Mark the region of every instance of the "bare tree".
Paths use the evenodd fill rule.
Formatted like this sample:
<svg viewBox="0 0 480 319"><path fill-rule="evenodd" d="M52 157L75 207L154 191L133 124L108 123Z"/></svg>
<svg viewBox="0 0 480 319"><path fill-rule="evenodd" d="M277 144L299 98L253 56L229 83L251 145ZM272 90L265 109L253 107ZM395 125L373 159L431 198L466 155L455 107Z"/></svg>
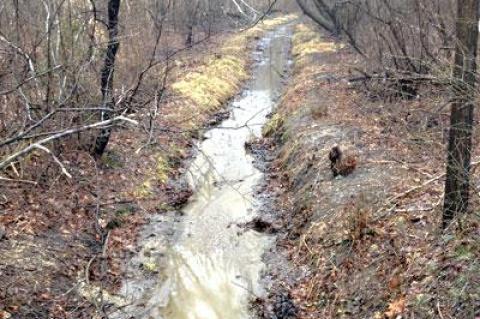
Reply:
<svg viewBox="0 0 480 319"><path fill-rule="evenodd" d="M443 217L443 226L446 227L456 215L466 213L468 208L469 194L469 176L471 161L474 100L474 90L476 83L476 64L478 36L479 4L477 0L458 0L457 7L457 15L455 59L453 73L453 85L454 101L451 107L450 135L449 139Z"/></svg>
<svg viewBox="0 0 480 319"><path fill-rule="evenodd" d="M342 37L350 43L352 47L364 57L372 69L370 73L375 73L374 77L378 75L391 81L402 79L411 81L413 76L417 82L424 80L417 75L428 74L432 68L440 67L451 62L441 58L450 52L448 48L452 45L454 25L454 19L450 13L453 8L453 0L407 0L403 1L387 0L296 0L304 13L335 37Z"/></svg>

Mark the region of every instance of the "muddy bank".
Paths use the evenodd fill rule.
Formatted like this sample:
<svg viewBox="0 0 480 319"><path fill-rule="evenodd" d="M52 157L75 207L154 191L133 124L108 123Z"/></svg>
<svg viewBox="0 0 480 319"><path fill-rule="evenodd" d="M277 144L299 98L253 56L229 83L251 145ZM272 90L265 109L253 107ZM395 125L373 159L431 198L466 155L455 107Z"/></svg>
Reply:
<svg viewBox="0 0 480 319"><path fill-rule="evenodd" d="M273 199L262 211L271 223L278 225L276 246L264 256L269 269L264 279L269 290L269 298L258 301L260 316L266 318L396 318L403 316L419 318L447 317L446 312L452 318L474 318L480 309L477 301L468 297L478 295L478 266L475 261L480 252L473 243L478 229L476 219L469 221L466 232L441 234L438 230L438 217L442 183L441 179L430 182L426 188L418 187L414 193L408 191L442 172L442 147L429 137L441 135L442 127L426 127L407 115L408 123L396 120L405 114L418 114L414 110L430 100L385 102L366 98L362 90L347 80L351 77L350 66L362 67L353 51L327 37L322 37L315 27L300 24L295 30L293 41L294 64L292 81L277 111L264 128L264 139L260 146L272 160L267 169L265 191L273 194ZM328 154L336 144L356 158L357 167L351 175L333 177Z"/></svg>

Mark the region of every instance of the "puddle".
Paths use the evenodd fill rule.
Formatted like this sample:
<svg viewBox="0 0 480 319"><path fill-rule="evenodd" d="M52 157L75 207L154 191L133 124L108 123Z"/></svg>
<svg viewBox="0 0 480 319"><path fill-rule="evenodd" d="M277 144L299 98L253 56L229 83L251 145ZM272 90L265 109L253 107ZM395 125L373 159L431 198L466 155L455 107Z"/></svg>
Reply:
<svg viewBox="0 0 480 319"><path fill-rule="evenodd" d="M255 296L263 296L263 291L259 279L263 268L262 255L273 239L267 235L241 229L237 224L246 223L256 217L258 205L253 192L264 175L253 166L253 158L245 152L244 143L255 136L259 136L263 125L279 97L287 67L290 41L290 30L288 26L283 26L261 38L259 49L254 52L257 63L254 67L252 81L242 94L232 102L230 118L205 133L205 139L199 146L198 155L191 165L188 178L195 192L183 211L184 216L177 220L167 217L158 217L156 222L164 225L155 225L155 220L148 231L154 234L146 238L141 251L150 249L163 257L166 266L162 269L156 269L147 282L161 281L160 285L148 290L141 286L146 282L133 280L127 281L122 290L143 299L143 310L136 311L134 318L197 319L250 319L249 300ZM174 230L175 234L169 243L156 238L154 231L164 231L165 227ZM157 251L168 244L169 249Z"/></svg>

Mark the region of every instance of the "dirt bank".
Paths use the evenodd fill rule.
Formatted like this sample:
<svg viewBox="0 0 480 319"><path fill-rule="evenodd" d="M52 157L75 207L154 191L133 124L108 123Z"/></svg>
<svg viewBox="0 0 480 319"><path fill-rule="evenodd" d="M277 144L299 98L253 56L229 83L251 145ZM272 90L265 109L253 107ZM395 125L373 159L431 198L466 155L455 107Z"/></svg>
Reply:
<svg viewBox="0 0 480 319"><path fill-rule="evenodd" d="M274 224L278 233L277 246L264 256L270 268L264 279L270 287L271 296L260 308L260 317L271 318L475 318L480 314L480 284L478 256L479 215L473 214L463 221L462 230L450 229L444 233L439 231L439 213L441 208L445 129L448 118L435 112L427 118L422 111L441 102L436 92L423 92L419 98L407 101L402 99L386 100L368 96L361 85L349 80L355 77L350 71L363 65L353 51L327 37L321 37L314 27L304 24L296 28L294 38L294 67L291 84L278 109L264 129L262 145L271 161L267 169L269 173L265 190L271 193L273 200L265 209L266 218ZM351 154L358 163L352 175L333 177L328 158L329 151L336 145Z"/></svg>

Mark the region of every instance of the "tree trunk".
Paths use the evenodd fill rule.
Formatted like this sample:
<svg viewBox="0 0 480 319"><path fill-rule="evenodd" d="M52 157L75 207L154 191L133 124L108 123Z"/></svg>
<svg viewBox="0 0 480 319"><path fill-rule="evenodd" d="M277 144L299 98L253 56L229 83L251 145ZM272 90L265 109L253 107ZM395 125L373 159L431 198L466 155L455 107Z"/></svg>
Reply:
<svg viewBox="0 0 480 319"><path fill-rule="evenodd" d="M339 37L341 32L341 25L339 20L337 16L337 8L335 4L334 4L332 8L327 5L323 0L315 0L313 1L318 10L318 12L322 13L325 17L327 20L327 17L330 21L332 28L330 31L334 37Z"/></svg>
<svg viewBox="0 0 480 319"><path fill-rule="evenodd" d="M118 19L120 8L120 4L121 0L108 0L108 25L109 40L104 61L104 65L101 71L101 82L102 104L102 108L110 109L112 111L101 111L101 121L109 120L111 118L115 104L113 96L113 81L115 66L116 55L120 44L118 38ZM98 158L102 156L108 144L111 134L111 128L102 129L96 139L93 153L96 158Z"/></svg>
<svg viewBox="0 0 480 319"><path fill-rule="evenodd" d="M457 0L457 12L455 62L453 73L453 85L454 101L451 107L450 130L447 164L443 217L443 227L447 227L454 217L467 212L469 197L469 179L471 159L474 93L476 82L476 61L478 37L478 11L479 7L478 0Z"/></svg>
<svg viewBox="0 0 480 319"><path fill-rule="evenodd" d="M335 27L332 21L328 18L322 15L321 11L315 10L313 9L308 6L308 3L304 2L304 0L297 0L297 2L299 6L303 12L305 14L321 27L333 34L335 31ZM317 4L316 1L315 4Z"/></svg>
<svg viewBox="0 0 480 319"><path fill-rule="evenodd" d="M193 43L193 25L189 25L187 29L187 34L185 44L186 47L192 47Z"/></svg>

